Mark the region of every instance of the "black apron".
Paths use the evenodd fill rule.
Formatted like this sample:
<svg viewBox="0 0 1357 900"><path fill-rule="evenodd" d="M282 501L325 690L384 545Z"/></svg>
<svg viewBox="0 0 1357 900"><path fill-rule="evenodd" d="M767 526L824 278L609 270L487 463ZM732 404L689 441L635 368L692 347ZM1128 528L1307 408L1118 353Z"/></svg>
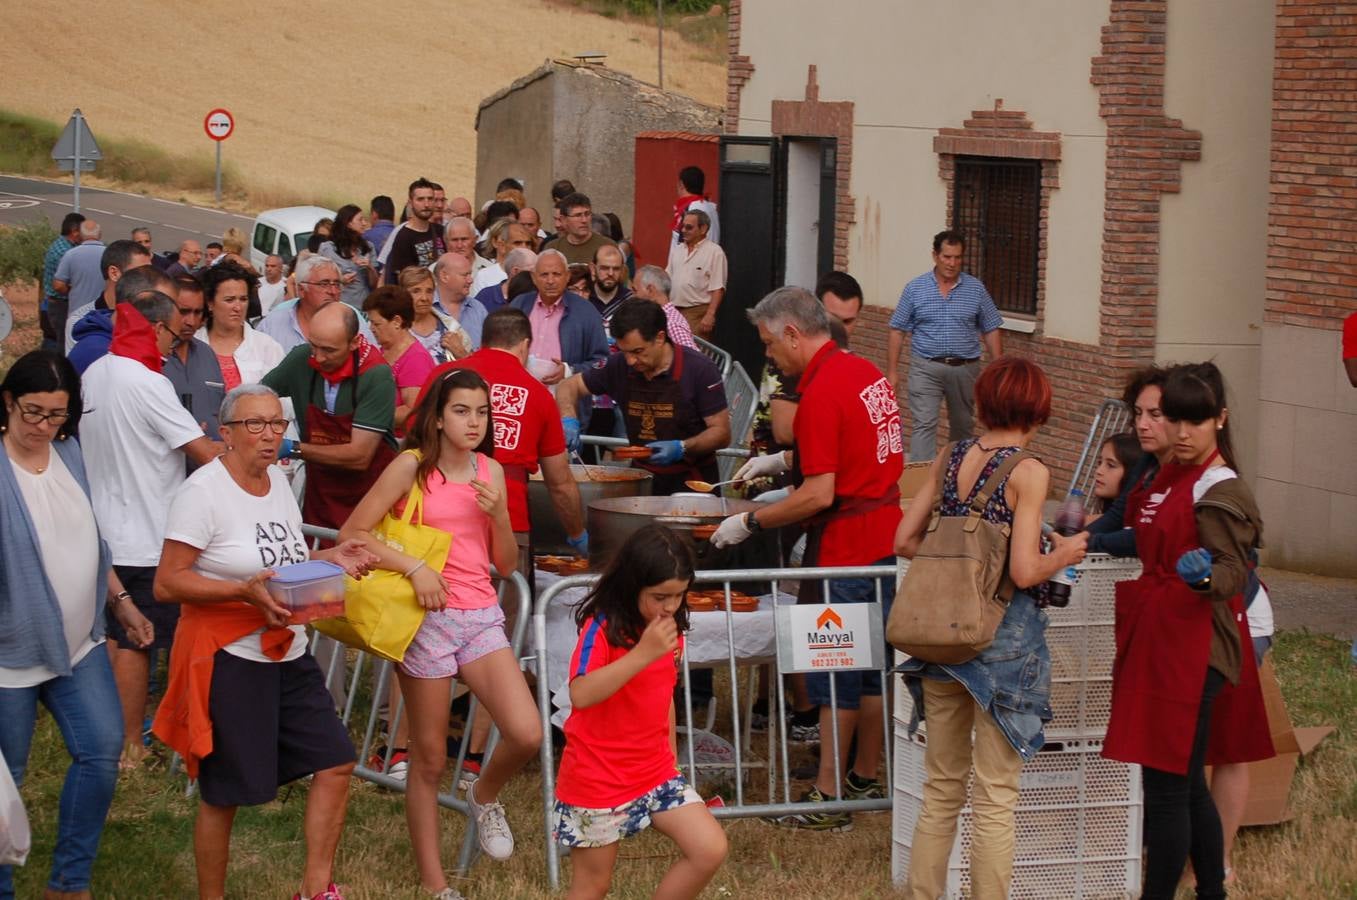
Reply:
<svg viewBox="0 0 1357 900"><path fill-rule="evenodd" d="M683 348L672 344L674 355L667 377L663 375L649 380L633 372L626 382L626 395L617 402L625 419L627 434L633 444L642 445L657 441L682 440L693 437L705 430L706 424L691 401L682 394L681 385L683 370ZM663 496L686 490L685 481L695 479L713 482L720 481L715 453L709 453L702 458L691 461L686 457L676 464L661 466L642 460L634 464L653 474L652 495Z"/></svg>

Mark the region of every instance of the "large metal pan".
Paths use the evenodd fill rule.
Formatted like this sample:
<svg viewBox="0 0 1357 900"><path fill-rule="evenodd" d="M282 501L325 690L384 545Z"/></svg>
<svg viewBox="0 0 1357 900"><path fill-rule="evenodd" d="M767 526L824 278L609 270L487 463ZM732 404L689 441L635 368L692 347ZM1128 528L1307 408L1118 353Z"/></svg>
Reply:
<svg viewBox="0 0 1357 900"><path fill-rule="evenodd" d="M761 557L771 553L764 565L771 565L776 557L776 536L767 532L756 534L738 548L717 549L704 539L694 540L692 533L694 528L703 525L717 525L727 516L759 508L756 502L703 495L682 495L678 496L647 496L596 500L588 505L591 568L600 569L636 530L650 523L665 525L688 539L696 553L698 569L736 568L735 561L749 558L752 553Z"/></svg>
<svg viewBox="0 0 1357 900"><path fill-rule="evenodd" d="M603 499L648 496L652 491L653 475L641 469L593 465L570 465L570 471L580 491L582 506L586 511L592 502ZM532 530L534 552L540 554L568 555L573 552L566 542L566 536L552 504L547 486L539 472L530 477L527 497Z"/></svg>

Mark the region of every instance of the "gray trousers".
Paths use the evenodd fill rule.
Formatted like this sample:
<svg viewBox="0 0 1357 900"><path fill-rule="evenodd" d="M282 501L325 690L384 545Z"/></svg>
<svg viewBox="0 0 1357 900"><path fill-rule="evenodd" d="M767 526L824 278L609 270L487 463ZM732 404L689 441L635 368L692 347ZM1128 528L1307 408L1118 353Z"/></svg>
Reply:
<svg viewBox="0 0 1357 900"><path fill-rule="evenodd" d="M916 356L910 356L907 389L912 426L908 457L910 462L931 461L937 456L936 435L940 406L945 398L947 404L950 439L957 440L973 436L974 406L973 388L982 366L979 360L963 366L951 366Z"/></svg>

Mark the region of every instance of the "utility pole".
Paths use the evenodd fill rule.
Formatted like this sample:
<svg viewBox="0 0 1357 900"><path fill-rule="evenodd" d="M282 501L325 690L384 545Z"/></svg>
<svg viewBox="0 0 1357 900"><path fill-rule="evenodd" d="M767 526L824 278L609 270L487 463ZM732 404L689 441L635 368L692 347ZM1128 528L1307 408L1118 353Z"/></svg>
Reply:
<svg viewBox="0 0 1357 900"><path fill-rule="evenodd" d="M663 25L663 0L656 0L658 44L658 87L663 90L664 84L663 53L663 40L664 36Z"/></svg>

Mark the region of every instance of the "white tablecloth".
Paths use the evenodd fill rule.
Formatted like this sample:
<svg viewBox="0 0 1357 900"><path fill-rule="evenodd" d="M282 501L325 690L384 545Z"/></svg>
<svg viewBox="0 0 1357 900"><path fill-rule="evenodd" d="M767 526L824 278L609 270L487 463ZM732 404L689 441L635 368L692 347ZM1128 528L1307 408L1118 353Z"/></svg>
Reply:
<svg viewBox="0 0 1357 900"><path fill-rule="evenodd" d="M712 667L725 664L731 655L732 634L735 658L742 665L772 661L775 652L773 595L767 594L759 597L759 609L753 612L728 613L724 611L690 613L690 630L685 637L689 667ZM548 675L550 688L560 706L560 696L565 694L568 706L568 692L561 690L566 684L569 666L578 635L574 619L574 608L586 595L587 587L564 589L555 596L547 610ZM535 577L539 595L561 577L538 570ZM537 652L533 632L530 628L525 642L531 653ZM781 604L795 604L796 597L782 592L777 601ZM714 589L717 585L706 584L696 586L702 589Z"/></svg>

